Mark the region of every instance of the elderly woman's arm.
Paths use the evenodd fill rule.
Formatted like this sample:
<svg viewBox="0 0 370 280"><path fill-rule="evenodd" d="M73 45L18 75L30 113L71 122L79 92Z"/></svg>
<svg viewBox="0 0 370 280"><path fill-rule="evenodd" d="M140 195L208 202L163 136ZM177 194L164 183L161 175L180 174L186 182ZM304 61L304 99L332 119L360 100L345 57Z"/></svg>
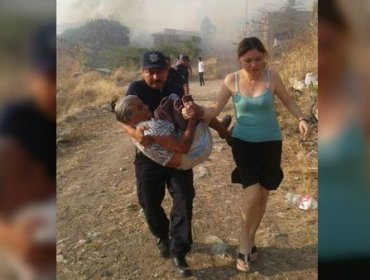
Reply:
<svg viewBox="0 0 370 280"><path fill-rule="evenodd" d="M170 151L175 153L186 154L189 152L193 139L196 121L194 118L190 118L192 119L189 119L187 127L183 134L180 138L176 138L175 136L151 136L154 142L158 144L164 148Z"/></svg>

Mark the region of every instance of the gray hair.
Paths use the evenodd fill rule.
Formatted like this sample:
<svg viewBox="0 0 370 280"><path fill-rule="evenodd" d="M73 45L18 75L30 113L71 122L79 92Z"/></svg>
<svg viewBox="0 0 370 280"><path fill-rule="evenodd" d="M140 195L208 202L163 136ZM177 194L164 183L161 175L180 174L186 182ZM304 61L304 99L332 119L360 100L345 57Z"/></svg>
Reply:
<svg viewBox="0 0 370 280"><path fill-rule="evenodd" d="M121 122L126 124L131 120L133 112L132 113L131 106L133 101L138 97L131 95L127 96L125 96L119 99L115 105L114 110L116 117L117 120Z"/></svg>

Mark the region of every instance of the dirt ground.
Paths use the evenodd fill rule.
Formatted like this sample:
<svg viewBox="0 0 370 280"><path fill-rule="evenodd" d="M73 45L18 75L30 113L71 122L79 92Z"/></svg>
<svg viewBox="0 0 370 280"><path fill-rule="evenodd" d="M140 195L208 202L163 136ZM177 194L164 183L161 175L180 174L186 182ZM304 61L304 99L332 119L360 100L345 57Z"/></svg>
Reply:
<svg viewBox="0 0 370 280"><path fill-rule="evenodd" d="M177 279L170 261L159 258L156 253L155 240L149 231L137 199L133 162L134 150L132 142L122 131L110 110L109 104L101 106L89 108L58 122L58 159L57 164L58 196L58 224L57 245L58 279ZM317 279L317 210L306 211L288 207L285 197L287 192L306 192L317 198L317 160L302 160L302 156L316 146L315 140L300 145L298 133L288 133L283 128L284 138L282 166L286 177L279 189L271 193L265 216L257 236L257 245L260 253L258 261L253 265L251 274L238 273L235 268L235 258L239 235L239 219L238 208L241 187L230 183L230 174L234 167L230 149L224 141L214 134L214 147L210 158L204 163L194 169L196 196L194 203L193 232L194 245L187 259L193 271L192 279ZM190 88L195 100L202 104L206 104L213 100L223 81L215 80L200 88L197 83L191 83ZM163 205L168 214L170 210L171 200L167 192ZM232 107L229 103L224 112L229 112L233 115ZM215 247L218 242L222 242L219 247Z"/></svg>

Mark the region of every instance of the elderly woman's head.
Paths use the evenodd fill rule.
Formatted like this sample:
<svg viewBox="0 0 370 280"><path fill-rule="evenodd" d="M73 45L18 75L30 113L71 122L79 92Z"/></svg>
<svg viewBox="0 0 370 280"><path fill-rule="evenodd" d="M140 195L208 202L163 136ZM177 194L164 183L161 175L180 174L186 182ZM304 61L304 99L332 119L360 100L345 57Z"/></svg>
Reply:
<svg viewBox="0 0 370 280"><path fill-rule="evenodd" d="M116 119L120 122L131 125L134 125L142 121L150 119L153 116L147 105L144 104L138 97L134 96L125 96L120 98L115 105L114 109L116 117Z"/></svg>

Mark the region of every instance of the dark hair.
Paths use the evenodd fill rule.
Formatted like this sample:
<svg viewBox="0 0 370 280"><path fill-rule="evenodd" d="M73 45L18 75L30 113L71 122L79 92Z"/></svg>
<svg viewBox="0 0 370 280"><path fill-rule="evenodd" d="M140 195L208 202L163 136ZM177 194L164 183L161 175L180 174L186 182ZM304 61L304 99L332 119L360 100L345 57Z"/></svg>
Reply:
<svg viewBox="0 0 370 280"><path fill-rule="evenodd" d="M318 1L318 20L321 21L326 21L334 25L338 28L342 30L344 30L348 29L348 25L343 15L341 10L338 6L337 1L330 0L327 0L323 1Z"/></svg>
<svg viewBox="0 0 370 280"><path fill-rule="evenodd" d="M244 38L239 44L237 50L238 58L239 58L249 51L254 50L256 50L264 54L267 54L267 52L262 42L256 37L246 37L248 38Z"/></svg>

